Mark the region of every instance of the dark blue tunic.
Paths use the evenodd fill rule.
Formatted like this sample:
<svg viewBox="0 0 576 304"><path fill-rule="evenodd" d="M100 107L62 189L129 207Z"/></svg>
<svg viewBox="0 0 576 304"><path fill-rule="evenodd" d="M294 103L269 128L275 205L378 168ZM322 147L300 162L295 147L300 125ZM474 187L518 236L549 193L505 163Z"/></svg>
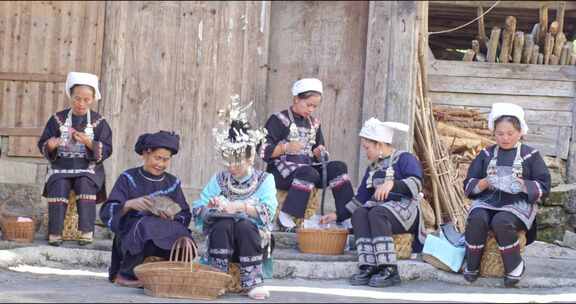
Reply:
<svg viewBox="0 0 576 304"><path fill-rule="evenodd" d="M111 155L112 151L112 132L106 120L97 112L91 111L90 115L94 133L93 144L93 150L86 149L84 153L80 153L66 156L58 155L58 148L49 153L46 147L48 140L52 137L61 138L60 127L64 125L70 109L67 109L54 114L48 121L38 142L38 147L45 158L50 161L49 175L43 191L43 196L48 197L48 193L47 189L57 180L64 178L87 177L93 182L96 191L100 190L98 197L98 202L105 200L105 174L103 165L103 161ZM78 116L72 115L72 126L76 131L84 132L87 125L87 115L83 116Z"/></svg>
<svg viewBox="0 0 576 304"><path fill-rule="evenodd" d="M106 202L100 209L100 218L116 235L120 240L122 254L128 252L133 255L139 254L147 241L151 241L158 247L169 251L174 242L182 236L190 236L189 226L191 219L190 209L181 188L180 180L167 172L160 177L152 175L144 171L142 167L136 167L122 173L116 182ZM144 196L160 196L168 196L181 207L181 211L174 216L174 220L166 220L154 215L133 210L121 215L124 204L127 200Z"/></svg>

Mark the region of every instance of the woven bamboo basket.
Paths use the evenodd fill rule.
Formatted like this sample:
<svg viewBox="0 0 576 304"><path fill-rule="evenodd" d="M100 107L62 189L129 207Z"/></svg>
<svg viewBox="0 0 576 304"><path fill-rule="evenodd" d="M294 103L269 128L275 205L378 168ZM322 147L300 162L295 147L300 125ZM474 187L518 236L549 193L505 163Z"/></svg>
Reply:
<svg viewBox="0 0 576 304"><path fill-rule="evenodd" d="M34 220L27 222L18 222L16 217L4 217L0 224L0 227L2 231L2 236L3 240L14 241L24 243L32 243L34 239L35 233L35 229L36 225Z"/></svg>
<svg viewBox="0 0 576 304"><path fill-rule="evenodd" d="M227 289L227 292L234 293L238 293L242 291L242 289L240 283L240 268L238 263L230 263L229 265L229 269L228 273L232 278L232 279Z"/></svg>
<svg viewBox="0 0 576 304"><path fill-rule="evenodd" d="M492 231L489 231L487 239L485 245L484 251L481 259L480 270L480 276L485 277L497 277L499 278L505 276L504 266L502 261L501 254L498 248L498 244L496 240ZM518 239L519 241L521 254L524 254L526 244L526 240L525 231L518 231Z"/></svg>
<svg viewBox="0 0 576 304"><path fill-rule="evenodd" d="M446 265L434 256L427 254L422 254L422 260L430 264L436 268L444 271L451 272L453 271Z"/></svg>
<svg viewBox="0 0 576 304"><path fill-rule="evenodd" d="M412 252L412 248L413 234L409 233L405 233L403 234L399 234L393 235L393 237L397 259L410 259Z"/></svg>
<svg viewBox="0 0 576 304"><path fill-rule="evenodd" d="M343 253L345 248L348 234L347 229L307 229L301 228L297 230L297 237L299 250L303 253L308 253L328 255L339 255Z"/></svg>
<svg viewBox="0 0 576 304"><path fill-rule="evenodd" d="M67 241L75 241L80 239L81 233L78 229L78 216L76 198L74 191L71 191L68 200L68 204L65 216L63 229L62 236L62 240ZM44 213L44 223L49 224L49 217L48 213ZM47 232L47 238L48 236L48 230Z"/></svg>
<svg viewBox="0 0 576 304"><path fill-rule="evenodd" d="M229 274L223 273L212 267L195 263L193 261L198 251L196 246L190 238L186 237L182 237L176 241L172 247L169 261L161 262L156 262L138 265L134 270L135 274L143 284L145 294L153 297L180 298L207 300L212 300L225 293L227 288L230 284L231 278Z"/></svg>
<svg viewBox="0 0 576 304"><path fill-rule="evenodd" d="M308 219L314 215L315 215L317 210L319 206L320 198L320 192L318 188L313 188L310 196L308 200L307 206L305 210L304 219ZM277 210L275 214L275 222L283 205L286 197L288 193L288 191L281 190L277 190L277 195L276 195L278 203ZM303 219L298 219L294 218L294 221L297 227L300 227L303 222Z"/></svg>

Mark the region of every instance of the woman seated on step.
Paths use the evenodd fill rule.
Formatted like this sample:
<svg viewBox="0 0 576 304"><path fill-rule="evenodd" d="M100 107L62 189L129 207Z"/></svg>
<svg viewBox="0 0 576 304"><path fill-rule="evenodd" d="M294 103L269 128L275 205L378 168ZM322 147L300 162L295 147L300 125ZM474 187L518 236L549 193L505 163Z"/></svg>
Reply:
<svg viewBox="0 0 576 304"><path fill-rule="evenodd" d="M111 265L109 271L109 280L121 286L132 287L142 287L141 283L134 274L134 268L143 262L146 257L153 257L168 258L173 243L182 236L192 237L188 228L192 216L181 187L181 180L166 171L173 155L177 154L179 147L179 136L165 131L160 131L153 134L147 133L139 136L134 149L143 159L143 166L126 170L118 178L107 201L100 209L100 215L102 222L106 224L115 235L112 252ZM160 201L169 203L160 209Z"/></svg>
<svg viewBox="0 0 576 304"><path fill-rule="evenodd" d="M549 193L551 177L543 159L537 150L520 142L522 136L527 133L528 127L524 119L524 110L519 106L507 103L494 103L488 118L488 128L494 132L496 144L483 149L470 165L464 184L465 194L473 200L468 214L465 234L466 246L466 267L464 271L464 278L471 283L477 279L482 255L489 229L494 232L503 261L505 273L504 283L508 288L516 285L525 271L526 265L521 256L517 232L521 230L527 231L527 244L533 242L536 236L536 227L535 218L537 211L537 202Z"/></svg>
<svg viewBox="0 0 576 304"><path fill-rule="evenodd" d="M420 162L409 152L397 150L391 145L395 130L408 131L408 125L394 122L382 122L375 118L371 118L364 123L359 135L368 160L372 162L367 169L355 196L346 206L346 218L351 216L358 257L359 273L353 275L350 280L351 285L368 285L374 287L385 287L400 284L394 241L392 236L396 234L411 233L415 234L413 247L416 251L420 251L425 238L423 222L419 208L419 201L423 174ZM335 213L330 213L321 218L321 222L326 223L334 221L337 217Z"/></svg>
<svg viewBox="0 0 576 304"><path fill-rule="evenodd" d="M323 188L324 181L331 188L339 215L343 214L344 205L353 197L353 189L348 176L346 163L339 161L327 161L325 175L320 164L322 154L328 156L324 144L324 139L319 119L311 115L320 106L323 92L323 85L319 79L311 78L306 78L294 82L292 89L292 106L286 110L271 115L265 125L267 132L266 141L262 146L260 154L262 158L267 164L267 172L273 174L277 188L288 192L278 217L281 231L295 231L296 220L304 218L311 193L314 187Z"/></svg>
<svg viewBox="0 0 576 304"><path fill-rule="evenodd" d="M215 174L204 188L199 199L193 203L193 212L197 228L207 236L206 244L207 248L204 259L209 265L228 273L230 263L239 263L241 292L255 299L263 299L269 297L268 291L262 287L263 281L263 257L269 258L271 250L271 222L277 209L276 190L273 176L253 167L257 147L265 136L264 130L251 130L245 115L246 108L241 108L235 98L226 112L222 112L224 117L224 129L215 129L214 134L217 152L222 158L226 169Z"/></svg>
<svg viewBox="0 0 576 304"><path fill-rule="evenodd" d="M89 73L69 72L64 89L70 101L70 108L56 113L50 117L38 142L38 146L41 152L50 163L47 179L43 193L48 202L49 228L49 244L55 246L61 245L65 218L70 191L75 190L78 215L78 228L81 233L79 244L84 245L92 242L96 215L96 203L106 200L104 161L112 154L112 132L106 120L98 113L89 109L93 103L101 99L101 95L98 87L98 76Z"/></svg>

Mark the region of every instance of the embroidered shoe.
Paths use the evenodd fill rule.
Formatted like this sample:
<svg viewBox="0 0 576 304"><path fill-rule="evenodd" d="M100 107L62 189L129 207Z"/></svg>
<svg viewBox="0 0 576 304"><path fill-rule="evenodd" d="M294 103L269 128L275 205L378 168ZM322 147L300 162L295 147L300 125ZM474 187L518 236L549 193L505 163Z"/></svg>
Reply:
<svg viewBox="0 0 576 304"><path fill-rule="evenodd" d="M82 246L90 244L93 242L93 232L82 232L82 233L78 240L78 244Z"/></svg>
<svg viewBox="0 0 576 304"><path fill-rule="evenodd" d="M369 266L363 269L361 268L359 272L350 277L349 281L351 285L356 286L364 285L368 285L369 282L372 276L378 272L378 268L373 266Z"/></svg>
<svg viewBox="0 0 576 304"><path fill-rule="evenodd" d="M49 243L49 245L58 247L58 246L62 245L63 242L62 237L61 235L49 235L48 245Z"/></svg>
<svg viewBox="0 0 576 304"><path fill-rule="evenodd" d="M397 266L384 266L379 272L371 277L368 283L369 286L374 287L388 287L401 284L401 279L398 272Z"/></svg>

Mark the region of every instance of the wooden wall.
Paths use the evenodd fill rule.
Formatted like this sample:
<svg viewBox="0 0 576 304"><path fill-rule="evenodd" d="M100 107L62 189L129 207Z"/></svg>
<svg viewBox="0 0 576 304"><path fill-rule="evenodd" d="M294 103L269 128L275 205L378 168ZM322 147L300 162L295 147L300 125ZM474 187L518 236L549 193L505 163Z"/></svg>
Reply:
<svg viewBox="0 0 576 304"><path fill-rule="evenodd" d="M359 144L358 131L361 126L364 73L364 69L368 12L368 2L345 1L339 2L307 1L297 2L273 1L271 13L269 61L266 113L273 113L288 108L292 103L291 87L294 81L303 78L317 77L323 81L324 91L322 104L314 115L321 119L322 129L331 158L344 161L348 164L352 178L356 180L356 169L358 165Z"/></svg>
<svg viewBox="0 0 576 304"><path fill-rule="evenodd" d="M99 74L102 55L102 47L104 28L104 2L36 2L2 1L0 5L0 135L9 136L8 156L39 156L36 144L38 136L51 114L66 107L67 103L63 88L67 72L77 70Z"/></svg>
<svg viewBox="0 0 576 304"><path fill-rule="evenodd" d="M217 110L227 105L232 95L239 94L244 102L254 101L260 115L264 115L267 51L270 3L266 2L117 2L111 1L106 4L106 33L104 45L103 80L104 102L101 109L113 126L115 152L106 165L112 182L123 170L141 164L140 158L133 151L133 146L139 134L161 130L175 130L181 137L181 152L173 158L170 171L180 177L186 190L197 193L220 167L215 156L211 130L215 126Z"/></svg>
<svg viewBox="0 0 576 304"><path fill-rule="evenodd" d="M323 122L325 137L333 158L346 161L354 183L365 168L357 134L363 121L371 117L410 123L413 92L415 43L417 35L416 2L343 1L339 2L306 1L297 3L260 1L244 2L106 1L102 2L0 2L0 95L0 136L37 135L50 114L67 106L62 89L66 74L73 70L96 73L100 76L103 99L96 107L111 124L114 134L114 154L106 163L109 187L123 170L140 164L140 159L133 151L133 145L140 134L162 129L175 131L181 135L181 153L175 157L170 171L182 178L185 191L196 194L220 166L215 159L211 130L215 123L216 111L227 104L231 95L239 94L244 102L254 101L256 114L253 121L261 126L271 113L284 109L291 103L290 89L293 82L301 77L317 77L323 79L325 90L324 101L318 113ZM398 136L397 141L402 148L411 148L410 137ZM35 137L29 140L30 151L35 152ZM27 145L13 142L12 152ZM27 156L24 151L14 155Z"/></svg>
<svg viewBox="0 0 576 304"><path fill-rule="evenodd" d="M509 102L517 104L524 108L529 131L525 142L534 146L546 155L555 156L567 160L570 148L573 125L573 105L576 94L576 67L568 66L509 64L498 64L436 60L430 62L429 75L431 97L434 104L451 106L475 108L487 113L494 102Z"/></svg>

